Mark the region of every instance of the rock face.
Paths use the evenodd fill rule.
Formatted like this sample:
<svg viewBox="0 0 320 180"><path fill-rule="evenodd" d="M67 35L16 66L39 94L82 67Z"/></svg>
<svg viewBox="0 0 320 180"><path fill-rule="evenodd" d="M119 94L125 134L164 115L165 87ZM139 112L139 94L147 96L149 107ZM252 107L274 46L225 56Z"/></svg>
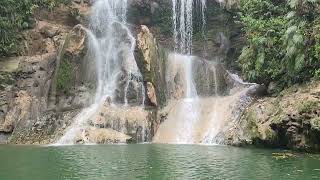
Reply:
<svg viewBox="0 0 320 180"><path fill-rule="evenodd" d="M57 142L59 143L81 144L86 143L102 144L111 143L127 143L150 142L154 132L152 131L153 123L154 118L155 120L156 113L150 110L146 110L142 107L134 106L119 106L111 103L110 99L107 99L105 103L97 109L92 116L89 117L88 124L83 126L74 128L71 134L63 137L62 140ZM76 117L80 118L81 113ZM68 138L64 140L64 137Z"/></svg>
<svg viewBox="0 0 320 180"><path fill-rule="evenodd" d="M161 106L165 105L166 101L166 90L165 73L167 54L164 49L157 44L155 39L150 31L147 26L141 26L140 31L137 38L137 49L136 58L138 66L142 73L147 86L147 95L149 100L149 104L155 106Z"/></svg>
<svg viewBox="0 0 320 180"><path fill-rule="evenodd" d="M28 143L27 138L35 138L30 135L34 135L43 130L47 131L53 128L55 122L49 122L49 119L40 120L47 110L47 100L55 66L56 53L46 53L48 54L26 57L17 57L20 59L18 67L11 76L14 80L11 85L7 85L2 97L4 102L1 108L3 113L3 121L2 119L0 131L3 133L9 133L13 135L8 139L12 142L17 142ZM38 127L41 123L46 124L45 130L40 128L34 131L31 129Z"/></svg>
<svg viewBox="0 0 320 180"><path fill-rule="evenodd" d="M240 54L245 42L241 34L241 25L234 22L238 16L224 6L233 7L236 2L237 1L229 0L222 3L215 1L207 1L207 6L206 15L207 23L205 32L207 36L204 38L202 34L202 15L198 12L194 12L193 29L194 31L192 53L196 56L202 57L208 60L217 60L225 62L230 67L236 66L235 65L237 58ZM142 25L147 25L154 36L162 47L165 47L171 51L174 49L174 43L172 31L172 0L161 0L145 1L135 0L131 2L128 13L129 21L137 26Z"/></svg>
<svg viewBox="0 0 320 180"><path fill-rule="evenodd" d="M101 129L111 129L119 133L126 134L128 142L147 142L151 141L153 135L152 128L152 123L154 118L155 112L146 110L141 107L119 107L112 105L105 104L100 110L98 114L91 119L90 123L93 127L97 127Z"/></svg>
<svg viewBox="0 0 320 180"><path fill-rule="evenodd" d="M69 30L71 30L74 24L74 20L69 15L69 11L68 7L58 6L51 15L41 9L35 14L36 24L34 28L24 31L21 36L20 53L22 56L6 58L0 60L0 129L1 143L36 144L47 144L54 141L61 131L70 124L72 119L79 111L79 107L69 105L69 109L59 104L69 104L55 99L57 92L52 90L57 84L55 81L57 76L62 74L57 67L59 57L62 53L65 58L65 52L68 52L68 57L72 57L74 61L78 60L77 64L81 64L83 58L81 52L85 52L85 47L83 46L84 38L79 38L84 31L76 27L71 33L71 39L68 47L66 51L59 51L64 43ZM76 102L84 105L73 96L69 95L70 102ZM72 73L71 69L64 69ZM63 95L62 91L57 91ZM76 94L80 96L81 92Z"/></svg>
<svg viewBox="0 0 320 180"><path fill-rule="evenodd" d="M319 113L320 104L319 106L320 82L313 82L307 85L299 87L293 87L283 92L277 97L268 97L259 99L248 108L242 116L240 120L228 134L229 139L228 144L252 144L273 147L280 147L305 151L319 151L320 144Z"/></svg>
<svg viewBox="0 0 320 180"><path fill-rule="evenodd" d="M60 109L68 109L77 107L80 108L84 106L89 104L90 100L90 88L95 87L95 80L94 75L94 70L86 67L95 66L86 55L87 53L87 49L86 45L87 35L86 31L81 25L77 25L69 32L57 57L57 63L50 94L51 100L51 104L53 108Z"/></svg>
<svg viewBox="0 0 320 180"><path fill-rule="evenodd" d="M56 13L61 15L60 19L43 11L37 12L37 23L35 28L23 32L23 42L21 47L23 56L0 59L0 137L1 143L36 144L48 144L56 141L72 123L75 117L82 109L91 103L96 84L95 64L88 52L87 37L86 29L81 25L72 26L79 20L74 18L74 14L69 14L72 8L86 8L91 4L87 1L79 2L74 1L71 7L59 7ZM155 109L165 101L162 94L164 86L162 77L157 73L164 60L164 51L158 50L157 44L147 31L143 31L141 42L145 39L145 43L141 43L138 49L141 60L140 66L145 70L145 83L149 102L147 110L140 108L123 107L123 111L117 111L110 106L101 110L98 114L97 119L91 121L92 127L82 132L79 142L88 140L96 143L135 142L150 141L155 131L157 115ZM128 98L136 96L135 91L129 89ZM122 98L123 88L119 88L118 92ZM88 12L84 9L80 9L83 13ZM148 48L152 49L148 54Z"/></svg>

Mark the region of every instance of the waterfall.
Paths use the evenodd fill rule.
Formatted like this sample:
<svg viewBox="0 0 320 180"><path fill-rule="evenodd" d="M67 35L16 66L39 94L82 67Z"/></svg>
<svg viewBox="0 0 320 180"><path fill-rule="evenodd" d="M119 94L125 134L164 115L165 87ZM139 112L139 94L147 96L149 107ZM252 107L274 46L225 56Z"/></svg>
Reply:
<svg viewBox="0 0 320 180"><path fill-rule="evenodd" d="M206 0L197 0L195 4L193 0L172 0L172 10L173 32L173 36L175 44L175 51L180 53L183 54L191 55L192 53L193 29L193 9L196 4L196 8L200 8L202 19L202 34L205 40L206 38L205 32L206 24L205 12L206 10Z"/></svg>
<svg viewBox="0 0 320 180"><path fill-rule="evenodd" d="M244 82L237 80L235 75L231 74L227 77L228 72L224 70L221 64L204 60L193 56L170 54L168 60L168 64L166 78L171 98L167 106L162 113L166 115L166 118L157 131L153 139L153 143L188 144L211 144L220 143L216 137L227 129L230 122L237 120L241 114L241 109L251 102L251 98L247 95L248 87L254 84ZM204 81L190 83L187 79L191 76L193 80L199 72ZM189 95L190 89L202 88L209 92L198 92L197 95ZM188 74L188 67L185 62L191 62L194 69L193 73ZM226 85L229 77L233 83L236 82L234 86L232 83ZM209 83L209 88L206 87Z"/></svg>
<svg viewBox="0 0 320 180"><path fill-rule="evenodd" d="M117 102L118 106L122 103L126 106L130 103L128 97L128 92L132 89L137 90L137 100L143 107L145 99L145 95L142 76L139 70L134 57L135 39L129 29L126 22L127 4L127 0L96 0L93 5L89 28L87 31L89 48L88 53L96 65L96 72L97 86L93 105L86 108L75 117L74 122L63 137L58 142L58 144L74 144L79 133L81 132L82 139L85 143L84 131L88 126L88 121L97 114L106 101ZM117 90L123 91L119 98L119 94L115 95Z"/></svg>
<svg viewBox="0 0 320 180"><path fill-rule="evenodd" d="M171 98L167 107L163 110L166 115L166 119L160 126L153 139L153 143L194 144L192 143L213 144L217 142L216 138L218 134L224 131L230 121L238 118L241 113L237 110L250 101L247 95L247 90L246 83L240 83L240 86L232 86L228 87L226 74L228 74L220 64L214 61L209 61L192 56L192 44L193 30L192 25L193 7L200 8L202 19L202 36L206 42L206 0L197 0L194 4L192 0L172 0L173 8L172 18L173 22L173 36L175 43L175 52L169 55L168 60L166 79ZM204 78L199 82L199 77ZM210 57L214 60L216 57ZM198 93L197 89L201 90Z"/></svg>
<svg viewBox="0 0 320 180"><path fill-rule="evenodd" d="M206 0L199 0L200 2L201 7L202 23L202 35L204 42L204 53L206 56L207 52L207 42L206 27L206 14L205 14L207 6L206 5Z"/></svg>

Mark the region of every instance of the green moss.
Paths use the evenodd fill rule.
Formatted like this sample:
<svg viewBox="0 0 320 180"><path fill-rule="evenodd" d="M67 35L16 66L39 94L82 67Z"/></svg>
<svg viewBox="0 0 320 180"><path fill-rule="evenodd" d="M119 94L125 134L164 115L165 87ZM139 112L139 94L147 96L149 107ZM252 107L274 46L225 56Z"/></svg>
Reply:
<svg viewBox="0 0 320 180"><path fill-rule="evenodd" d="M2 73L1 71L0 76L0 90L4 90L6 86L11 85L14 83L14 79L13 79L11 74L7 73Z"/></svg>
<svg viewBox="0 0 320 180"><path fill-rule="evenodd" d="M60 91L61 91L67 94L70 92L70 84L72 81L73 68L71 63L69 59L67 57L63 57L60 63L60 65L57 76L57 90Z"/></svg>
<svg viewBox="0 0 320 180"><path fill-rule="evenodd" d="M310 112L319 108L319 102L313 101L305 101L307 102L302 102L302 103L298 105L298 112L301 113L305 113Z"/></svg>
<svg viewBox="0 0 320 180"><path fill-rule="evenodd" d="M316 117L316 118L311 119L310 124L311 122L311 128L314 130L320 131L320 117Z"/></svg>
<svg viewBox="0 0 320 180"><path fill-rule="evenodd" d="M153 22L158 28L159 26L160 31L162 34L166 34L168 36L172 36L172 13L171 8L167 7L161 7L155 14Z"/></svg>
<svg viewBox="0 0 320 180"><path fill-rule="evenodd" d="M249 136L253 138L259 137L259 133L257 124L256 123L257 118L255 112L250 110L251 111L248 111L244 117L246 124L246 126L245 126L247 130L246 132L249 132Z"/></svg>
<svg viewBox="0 0 320 180"><path fill-rule="evenodd" d="M277 135L275 131L273 131L270 127L266 129L265 130L266 140L272 141L276 139L277 139Z"/></svg>

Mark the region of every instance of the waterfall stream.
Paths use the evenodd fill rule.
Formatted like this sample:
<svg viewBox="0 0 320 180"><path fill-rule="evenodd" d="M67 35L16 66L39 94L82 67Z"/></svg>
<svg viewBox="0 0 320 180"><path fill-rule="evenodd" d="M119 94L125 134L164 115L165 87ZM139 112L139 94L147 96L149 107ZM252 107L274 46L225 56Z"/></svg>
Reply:
<svg viewBox="0 0 320 180"><path fill-rule="evenodd" d="M223 89L223 92L219 92L223 86L220 82L226 83L226 71L215 61L211 62L192 56L192 45L193 29L192 16L193 14L192 9L199 8L202 16L202 34L205 40L206 36L205 30L206 24L205 12L206 10L206 0L199 0L195 2L191 0L172 0L173 8L173 26L175 45L175 53L169 55L167 71L167 83L171 98L169 104L164 111L167 116L167 118L161 125L153 139L154 143L190 144L197 143L210 144L217 143L216 136L225 129L230 121L238 118L240 113L233 112L241 106L238 102L242 99L247 99L247 88L243 86L236 86ZM198 74L205 80L198 83ZM206 89L207 93L201 92L197 92L197 89Z"/></svg>
<svg viewBox="0 0 320 180"><path fill-rule="evenodd" d="M127 6L127 0L96 0L92 8L92 14L90 20L90 24L87 30L89 49L88 53L94 61L96 65L95 73L97 81L97 85L94 102L92 105L82 111L79 115L75 117L74 122L63 137L56 144L73 144L79 141L79 137L85 143L89 143L86 130L89 126L88 121L96 116L106 103L112 103L112 106L128 106L129 104L128 91L133 88L137 90L136 101L142 106L144 106L145 96L145 89L143 83L142 76L139 70L134 57L135 39L127 26L126 20ZM116 95L117 90L123 90L119 99L119 91ZM120 132L122 131L123 127L121 127Z"/></svg>

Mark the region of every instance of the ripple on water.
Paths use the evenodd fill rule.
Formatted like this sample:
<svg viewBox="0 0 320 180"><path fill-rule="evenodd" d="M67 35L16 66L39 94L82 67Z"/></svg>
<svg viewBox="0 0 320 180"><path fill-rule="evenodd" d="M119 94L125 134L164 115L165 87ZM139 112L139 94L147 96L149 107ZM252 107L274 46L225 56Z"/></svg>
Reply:
<svg viewBox="0 0 320 180"><path fill-rule="evenodd" d="M5 180L18 179L30 180L41 179L53 180L60 179L148 179L154 180L161 179L233 179L308 179L317 179L320 175L320 171L319 167L320 161L318 155L297 155L296 157L284 159L277 159L272 157L273 151L258 149L244 149L224 146L182 145L168 145L142 144L140 145L131 145L119 146L115 145L99 146L70 146L54 147L22 146L0 146L0 161L6 163L0 167L0 177Z"/></svg>

